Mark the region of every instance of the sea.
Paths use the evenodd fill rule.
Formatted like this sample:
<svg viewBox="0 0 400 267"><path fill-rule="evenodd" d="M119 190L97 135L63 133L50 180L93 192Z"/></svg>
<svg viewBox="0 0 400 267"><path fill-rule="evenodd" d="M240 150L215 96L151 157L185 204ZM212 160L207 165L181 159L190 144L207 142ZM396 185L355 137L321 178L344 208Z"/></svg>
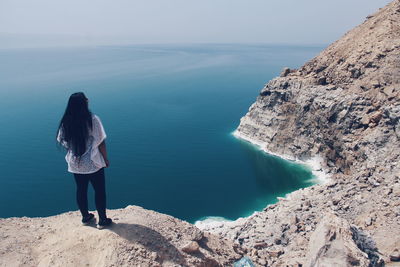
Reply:
<svg viewBox="0 0 400 267"><path fill-rule="evenodd" d="M75 193L76 188L72 173L67 172L64 150L57 145L55 139L58 125L70 95L75 92L84 92L88 98L91 111L101 118L107 134L107 143L110 165L106 172L107 208L116 209L134 205L174 216L192 223L212 217L234 220L261 210L291 192L316 183L316 178L308 166L267 154L248 142L235 138L232 133L257 97L264 84L279 74L283 67L297 68L323 50L324 46L309 46L250 44L160 44L151 45L71 47L16 49L0 49L0 218L19 216L40 217L76 210ZM89 188L89 208L94 210L93 190Z"/></svg>

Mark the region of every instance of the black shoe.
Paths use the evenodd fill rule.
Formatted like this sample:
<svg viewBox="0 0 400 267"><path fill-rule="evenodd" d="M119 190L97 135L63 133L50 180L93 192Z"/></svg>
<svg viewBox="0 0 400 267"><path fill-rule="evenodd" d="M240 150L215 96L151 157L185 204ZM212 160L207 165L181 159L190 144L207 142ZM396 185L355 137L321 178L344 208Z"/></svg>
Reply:
<svg viewBox="0 0 400 267"><path fill-rule="evenodd" d="M89 224L95 217L94 214L89 213L88 215L83 217L82 219L82 223L85 225Z"/></svg>
<svg viewBox="0 0 400 267"><path fill-rule="evenodd" d="M97 226L98 229L102 229L106 227L111 225L113 223L112 220L113 219L107 218L103 219L100 219Z"/></svg>

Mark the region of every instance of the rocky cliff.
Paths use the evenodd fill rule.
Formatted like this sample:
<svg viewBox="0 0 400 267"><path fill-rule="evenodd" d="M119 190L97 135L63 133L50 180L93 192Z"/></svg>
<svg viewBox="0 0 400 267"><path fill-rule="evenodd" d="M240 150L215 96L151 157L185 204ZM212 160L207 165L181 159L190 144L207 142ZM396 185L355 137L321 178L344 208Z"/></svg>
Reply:
<svg viewBox="0 0 400 267"><path fill-rule="evenodd" d="M322 167L330 176L329 182L292 193L288 198L247 219L215 227L205 227L210 231L234 240L247 248L255 261L261 265L282 266L375 266L395 264L400 246L400 104L399 100L400 84L400 1L396 0L366 18L365 22L349 32L299 69L284 69L280 76L267 83L246 115L241 120L235 135L260 146L267 151L294 159L306 160L318 157L323 159Z"/></svg>
<svg viewBox="0 0 400 267"><path fill-rule="evenodd" d="M259 145L265 150L294 159L307 160L316 157L323 159L322 167L330 178L328 182L291 193L288 197L252 216L228 223L220 223L202 226L203 232L194 226L170 216L132 206L119 210L109 210L109 215L115 219L116 224L109 229L100 231L91 227L80 227L78 211L45 218L18 218L0 219L0 266L229 266L244 255L249 255L257 266L384 266L400 266L400 104L399 100L400 82L400 0L395 0L371 16L361 25L352 30L316 57L297 70L284 69L281 76L270 81L261 91L256 101L242 119L237 130L237 136Z"/></svg>

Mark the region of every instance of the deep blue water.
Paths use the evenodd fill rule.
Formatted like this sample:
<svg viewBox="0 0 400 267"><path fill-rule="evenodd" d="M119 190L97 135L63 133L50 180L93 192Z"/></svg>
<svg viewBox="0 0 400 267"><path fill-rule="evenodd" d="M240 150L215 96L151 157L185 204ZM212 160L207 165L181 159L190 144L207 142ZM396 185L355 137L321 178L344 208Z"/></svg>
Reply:
<svg viewBox="0 0 400 267"><path fill-rule="evenodd" d="M191 222L207 216L219 216L231 219L249 215L289 192L311 185L312 174L306 167L263 153L248 143L238 140L231 135L265 83L278 74L283 67L298 67L321 51L323 47L249 45L149 45L147 46L34 49L30 50L0 50L0 217L25 216L47 216L77 209L74 196L75 184L71 174L67 173L64 152L57 148L55 142L56 129L70 94L77 91L84 91L89 98L91 110L101 118L108 135L107 142L111 166L106 171L108 199L108 208L121 208L131 204L169 214ZM94 209L93 199L90 194L90 207Z"/></svg>

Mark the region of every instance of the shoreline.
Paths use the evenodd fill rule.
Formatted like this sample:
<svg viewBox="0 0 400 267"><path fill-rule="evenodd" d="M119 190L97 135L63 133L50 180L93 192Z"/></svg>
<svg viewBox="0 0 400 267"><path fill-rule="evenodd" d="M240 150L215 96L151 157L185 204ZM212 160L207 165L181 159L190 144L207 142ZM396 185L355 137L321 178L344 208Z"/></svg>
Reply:
<svg viewBox="0 0 400 267"><path fill-rule="evenodd" d="M265 153L278 157L282 159L304 165L311 169L313 176L311 179L316 182L312 186L320 184L327 184L330 180L329 175L325 172L321 166L322 158L318 156L312 158L306 161L295 159L285 155L281 155L272 152L265 149L264 143L256 141L248 137L243 135L237 130L234 130L231 134L236 138L247 142L252 145L257 149L262 151ZM223 217L217 216L211 216L205 217L194 222L193 224L197 227L202 230L206 230L210 228L220 228L226 226L233 225L240 222L240 221L248 219L256 215L262 211L254 211L251 215L244 217L240 217L235 220L230 220ZM305 188L301 188L286 194L284 197L277 197L277 202L282 201L280 200L290 199L293 193L297 192ZM267 204L263 209L263 210L267 208L271 205L277 204L275 203L273 204Z"/></svg>
<svg viewBox="0 0 400 267"><path fill-rule="evenodd" d="M238 139L245 141L249 143L258 149L263 151L263 152L280 158L285 160L290 161L307 166L311 169L312 173L316 179L314 180L318 181L317 184L325 184L329 182L330 178L327 172L322 168L321 163L323 159L319 156L316 156L305 161L301 160L285 155L281 155L277 153L267 150L262 142L256 141L246 136L236 130L231 134Z"/></svg>

